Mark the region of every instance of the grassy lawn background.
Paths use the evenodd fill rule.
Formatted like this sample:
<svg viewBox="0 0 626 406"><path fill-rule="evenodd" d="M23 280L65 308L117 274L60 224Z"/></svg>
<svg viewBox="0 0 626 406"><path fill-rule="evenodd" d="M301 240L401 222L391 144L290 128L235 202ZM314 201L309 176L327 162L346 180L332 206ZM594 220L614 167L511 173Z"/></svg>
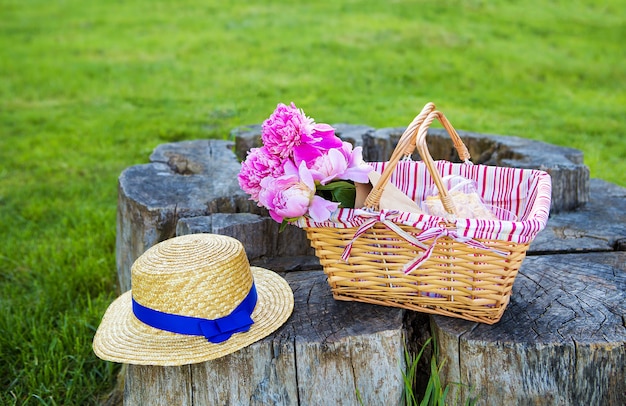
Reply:
<svg viewBox="0 0 626 406"><path fill-rule="evenodd" d="M91 351L91 339L105 308L117 296L114 251L117 178L125 167L146 162L152 149L161 143L189 139L225 137L234 126L261 123L279 102L294 102L319 122L365 124L375 127L405 126L427 101L434 101L458 129L526 137L582 149L593 176L626 186L626 145L623 128L626 109L625 1L462 1L258 1L254 2L180 1L0 1L0 159L0 402L8 404L95 404L113 387L117 366L97 359Z"/></svg>

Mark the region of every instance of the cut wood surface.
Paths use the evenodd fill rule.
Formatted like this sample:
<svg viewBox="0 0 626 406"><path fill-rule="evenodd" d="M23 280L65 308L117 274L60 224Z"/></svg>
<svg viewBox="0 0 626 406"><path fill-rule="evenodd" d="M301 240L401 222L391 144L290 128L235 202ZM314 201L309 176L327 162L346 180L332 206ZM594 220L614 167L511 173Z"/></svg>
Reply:
<svg viewBox="0 0 626 406"><path fill-rule="evenodd" d="M464 386L453 386L463 399L474 397L483 405L626 405L626 252L529 256L520 270L513 289L512 300L500 323L490 326L437 316L432 319L440 346L440 356L445 361L444 378L446 382L460 382Z"/></svg>
<svg viewBox="0 0 626 406"><path fill-rule="evenodd" d="M125 400L126 405L280 405L360 405L359 396L364 405L398 405L403 395L402 373L404 369L405 330L403 320L404 310L351 302L338 302L333 299L322 271L288 272L285 277L294 291L294 312L286 324L270 336L239 351L219 359L188 366L166 367L128 365L126 377Z"/></svg>
<svg viewBox="0 0 626 406"><path fill-rule="evenodd" d="M588 203L576 210L552 214L545 229L539 233L530 246L528 252L530 254L566 252L602 251L625 250L619 246L626 243L626 188L598 179L591 179L590 186L590 195Z"/></svg>

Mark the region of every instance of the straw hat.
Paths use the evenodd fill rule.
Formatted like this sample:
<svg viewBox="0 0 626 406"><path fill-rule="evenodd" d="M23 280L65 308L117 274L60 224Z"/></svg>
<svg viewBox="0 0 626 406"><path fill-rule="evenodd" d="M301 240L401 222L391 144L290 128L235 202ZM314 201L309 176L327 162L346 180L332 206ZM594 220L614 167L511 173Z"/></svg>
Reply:
<svg viewBox="0 0 626 406"><path fill-rule="evenodd" d="M105 360L132 364L155 365L181 365L201 362L225 356L251 344L275 331L289 318L293 309L293 293L286 281L274 272L259 267L250 267L242 244L234 238L212 234L193 234L166 240L148 249L133 265L131 271L132 290L123 294L109 306L94 337L93 348L96 355Z"/></svg>

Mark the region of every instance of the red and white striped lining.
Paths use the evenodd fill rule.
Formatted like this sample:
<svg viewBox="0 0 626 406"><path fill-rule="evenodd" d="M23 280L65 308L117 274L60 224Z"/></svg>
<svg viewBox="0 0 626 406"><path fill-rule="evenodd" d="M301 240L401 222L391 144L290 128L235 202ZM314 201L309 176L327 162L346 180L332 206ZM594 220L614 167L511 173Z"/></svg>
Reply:
<svg viewBox="0 0 626 406"><path fill-rule="evenodd" d="M548 219L551 200L551 180L548 173L537 170L457 163L445 161L436 161L436 167L441 175L459 175L476 181L478 189L485 203L507 210L517 216L517 221L499 221L459 218L454 221L457 236L473 239L488 239L521 243L529 243L545 226ZM433 187L434 183L425 165L419 161L400 161L390 179L393 184L418 203L424 200L429 190ZM365 213L360 209L339 209L334 212L329 220L324 222L315 222L308 217L302 217L293 224L301 227L322 227L345 228L358 227L372 219L371 213ZM401 212L397 215L394 211L393 222L397 224L404 224L424 231L439 227L444 218L429 215ZM384 162L371 163L375 170L380 173L384 170ZM394 210L384 210L381 212L390 212Z"/></svg>

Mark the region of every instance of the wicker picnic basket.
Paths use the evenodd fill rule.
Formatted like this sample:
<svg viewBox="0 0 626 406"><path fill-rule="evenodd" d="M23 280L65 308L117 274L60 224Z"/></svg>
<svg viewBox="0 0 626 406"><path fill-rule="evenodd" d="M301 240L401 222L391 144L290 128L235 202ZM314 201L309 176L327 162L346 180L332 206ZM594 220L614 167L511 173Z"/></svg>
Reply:
<svg viewBox="0 0 626 406"><path fill-rule="evenodd" d="M296 224L304 229L322 265L335 299L390 306L491 324L500 320L509 301L513 284L531 241L545 227L549 214L551 190L550 176L543 171L471 164L467 148L445 116L429 102L403 133L389 161L369 163L381 174L380 179L367 197L364 209L338 209L328 222L315 222L306 216ZM462 176L475 181L485 202L513 213L517 220L479 220L455 217L453 204L441 178L441 174ZM444 217L379 208L380 197L389 181L416 202L422 201L435 184L448 216ZM427 130L436 118L440 121L449 134L463 163L433 161L426 144ZM414 161L407 158L416 148L423 161Z"/></svg>

